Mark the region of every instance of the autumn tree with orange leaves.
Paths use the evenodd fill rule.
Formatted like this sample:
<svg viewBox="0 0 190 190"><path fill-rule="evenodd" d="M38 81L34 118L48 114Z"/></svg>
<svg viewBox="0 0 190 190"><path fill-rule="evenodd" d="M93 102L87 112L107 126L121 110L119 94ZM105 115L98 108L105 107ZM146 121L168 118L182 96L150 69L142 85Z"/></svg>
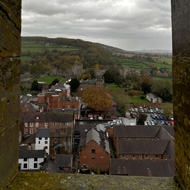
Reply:
<svg viewBox="0 0 190 190"><path fill-rule="evenodd" d="M91 87L87 88L83 93L82 96L83 97L83 101L88 104L89 107L96 110L104 110L102 109L107 108L111 106L112 106L112 97L107 89L100 87Z"/></svg>

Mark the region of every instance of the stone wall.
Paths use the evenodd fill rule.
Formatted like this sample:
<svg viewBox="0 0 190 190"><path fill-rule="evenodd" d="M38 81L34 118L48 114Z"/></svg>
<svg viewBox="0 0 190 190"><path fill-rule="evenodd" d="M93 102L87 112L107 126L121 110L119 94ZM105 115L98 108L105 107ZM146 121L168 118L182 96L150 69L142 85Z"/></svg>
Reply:
<svg viewBox="0 0 190 190"><path fill-rule="evenodd" d="M190 32L189 34L190 28L190 12L189 14L190 6L190 0L172 0L172 17L173 49L173 82L174 96L173 100L174 104L175 134L175 145L176 177L178 181L183 189L190 189Z"/></svg>
<svg viewBox="0 0 190 190"><path fill-rule="evenodd" d="M20 64L20 54L21 42L20 38L21 24L21 0L1 0L0 3L0 189L3 189L10 181L17 172L18 154L18 143L19 137L18 133L19 129L19 86Z"/></svg>

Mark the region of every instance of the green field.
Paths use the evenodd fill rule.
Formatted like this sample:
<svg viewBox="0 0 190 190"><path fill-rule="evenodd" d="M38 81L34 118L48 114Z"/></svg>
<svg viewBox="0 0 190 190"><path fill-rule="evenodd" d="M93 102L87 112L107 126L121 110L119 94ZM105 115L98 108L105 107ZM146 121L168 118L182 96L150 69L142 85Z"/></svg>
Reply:
<svg viewBox="0 0 190 190"><path fill-rule="evenodd" d="M107 88L110 90L115 90L119 88L118 86L113 83L106 83Z"/></svg>
<svg viewBox="0 0 190 190"><path fill-rule="evenodd" d="M30 79L30 81L37 80L39 82L48 82L46 83L51 84L53 80L57 79L62 82L66 82L66 79L62 79L64 78L60 76L50 76L46 77L38 78Z"/></svg>
<svg viewBox="0 0 190 190"><path fill-rule="evenodd" d="M25 41L23 43L22 41L22 46L21 51L22 53L30 51L31 52L42 52L46 49L51 51L55 49L59 51L64 51L62 52L69 51L75 51L79 50L78 48L65 45L48 44L46 44L43 42L39 42L31 41L33 42Z"/></svg>
<svg viewBox="0 0 190 190"><path fill-rule="evenodd" d="M117 63L135 70L150 69L151 67L152 66L162 68L172 69L172 63L171 65L172 61L171 58L166 58L166 57L155 59L155 63L154 61L150 62L142 60L136 61L135 59L131 59L126 57L112 57L112 60L116 62ZM169 65L165 64L162 64L163 60L164 61L169 63Z"/></svg>
<svg viewBox="0 0 190 190"><path fill-rule="evenodd" d="M156 77L152 77L153 80L166 80L171 81L173 79L166 78Z"/></svg>
<svg viewBox="0 0 190 190"><path fill-rule="evenodd" d="M164 62L163 61L168 63L168 64L172 65L172 58L170 57L162 57L158 59L160 62Z"/></svg>
<svg viewBox="0 0 190 190"><path fill-rule="evenodd" d="M139 98L140 97L130 97L130 102L135 103L148 103L148 100Z"/></svg>
<svg viewBox="0 0 190 190"><path fill-rule="evenodd" d="M32 57L24 56L21 57L21 62L30 61L32 60Z"/></svg>

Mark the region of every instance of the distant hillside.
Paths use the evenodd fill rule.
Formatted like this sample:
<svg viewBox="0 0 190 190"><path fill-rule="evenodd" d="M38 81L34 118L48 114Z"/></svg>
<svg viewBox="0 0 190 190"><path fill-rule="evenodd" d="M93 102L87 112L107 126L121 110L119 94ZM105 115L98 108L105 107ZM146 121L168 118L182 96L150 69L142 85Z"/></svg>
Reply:
<svg viewBox="0 0 190 190"><path fill-rule="evenodd" d="M113 53L129 54L135 54L135 52L129 51L124 50L116 47L110 46L104 44L98 43L96 43L96 44L105 48L109 50Z"/></svg>
<svg viewBox="0 0 190 190"><path fill-rule="evenodd" d="M99 69L109 65L111 59L111 55L112 55L111 51L105 48L94 43L85 41L78 39L57 38L37 37L22 37L22 55L21 60L22 58L22 64L21 73L30 72L32 75L35 74L38 76L45 74L51 74L54 69L60 72L70 71L74 63L83 63L84 68L95 68Z"/></svg>

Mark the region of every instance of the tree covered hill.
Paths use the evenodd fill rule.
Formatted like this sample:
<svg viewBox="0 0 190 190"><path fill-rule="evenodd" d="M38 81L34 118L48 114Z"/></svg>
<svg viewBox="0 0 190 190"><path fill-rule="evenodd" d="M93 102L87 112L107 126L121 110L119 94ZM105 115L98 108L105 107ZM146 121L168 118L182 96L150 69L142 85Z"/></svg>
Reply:
<svg viewBox="0 0 190 190"><path fill-rule="evenodd" d="M127 51L114 47L98 43L94 43L86 41L79 39L55 38L39 37L22 37L22 57L21 74L28 73L28 72L34 77L40 77L43 75L50 75L54 74L59 70L59 74L66 72L71 71L73 65L77 63L83 63L83 68L86 69L96 69L94 70L105 69L109 66L118 65L124 68L126 67L132 70L143 70L147 73L151 73L153 72L152 76L171 77L171 73L172 65L170 56L162 57L157 55L145 54L140 54L136 52L131 52Z"/></svg>
<svg viewBox="0 0 190 190"><path fill-rule="evenodd" d="M22 67L21 72L24 73L28 71L32 74L40 75L46 73L51 73L52 70L56 68L56 69L64 71L70 70L73 64L77 62L78 63L83 63L84 68L102 68L106 66L110 63L111 57L111 52L107 49L96 44L78 39L57 38L35 37L22 37Z"/></svg>

